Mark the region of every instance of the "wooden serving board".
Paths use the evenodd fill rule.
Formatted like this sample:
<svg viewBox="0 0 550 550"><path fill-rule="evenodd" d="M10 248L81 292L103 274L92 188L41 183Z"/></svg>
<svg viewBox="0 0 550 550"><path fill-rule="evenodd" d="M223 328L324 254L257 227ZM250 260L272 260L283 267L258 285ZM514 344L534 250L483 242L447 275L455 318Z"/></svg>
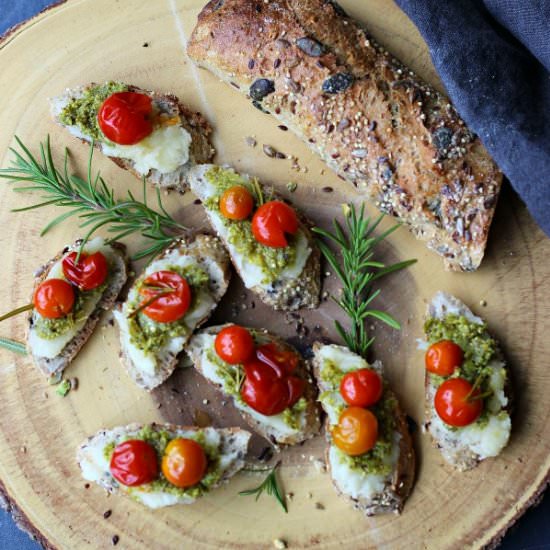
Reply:
<svg viewBox="0 0 550 550"><path fill-rule="evenodd" d="M0 352L0 473L5 499L21 523L49 548L105 548L117 534L119 548L268 548L280 537L292 548L466 548L495 543L547 485L550 466L550 380L548 360L550 356L550 244L510 189L503 189L485 260L477 273L469 274L444 273L441 260L401 228L378 250L378 260L418 259L416 266L383 281L378 306L390 312L403 324L400 332L376 325L373 354L384 361L387 373L406 410L418 424L423 420L423 356L416 349L426 302L439 288L454 293L487 319L503 346L512 368L517 392L517 408L511 442L501 456L466 474L451 470L419 429L413 434L418 457L417 483L402 515L366 519L337 497L326 474L318 473L313 460L323 458L324 443L321 437L282 454L281 475L286 493L294 493L286 516L273 499L241 497L236 493L259 483L258 474L242 473L224 487L193 505L150 511L122 498L109 497L97 486L86 487L74 459L75 449L84 438L99 429L133 422L166 421L187 424L208 414L216 425L242 424L230 407L220 407L213 391L190 369L181 368L159 389L150 395L134 386L119 363L117 334L107 315L66 375L79 378L79 388L62 399L26 359ZM72 0L46 12L13 31L0 42L0 166L7 167L15 133L36 152L39 141L50 134L57 159L69 145L74 166L84 168L88 150L51 122L47 99L79 83L117 79L144 87L175 93L212 122L218 162L226 162L271 182L285 195L287 181L299 183L292 199L317 223L326 228L345 202L361 200L293 136L278 129L275 120L256 111L240 94L193 66L183 53L202 0L148 1ZM76 223L68 222L42 238L39 229L59 212L53 207L26 214L11 213L12 208L31 204L37 197L15 194L5 182L0 183L0 250L2 311L28 302L36 268L79 235ZM331 324L341 313L329 302L303 316L310 333L298 338L295 319L262 307L235 279L213 322L232 320L278 332L303 349L317 337L336 338ZM346 1L342 6L367 25L376 38L428 80L438 84L424 44L409 20L388 0ZM204 215L190 193L165 195L166 208L189 227L205 225ZM119 194L140 188L139 181L98 155L94 164ZM261 151L264 143L298 157L302 172L292 171L290 161L269 158ZM18 339L24 337L24 319L18 318L1 324L1 334ZM266 442L256 439L252 453L260 453ZM246 146L245 136L255 136L258 147ZM326 278L325 289L336 289L333 277Z"/></svg>

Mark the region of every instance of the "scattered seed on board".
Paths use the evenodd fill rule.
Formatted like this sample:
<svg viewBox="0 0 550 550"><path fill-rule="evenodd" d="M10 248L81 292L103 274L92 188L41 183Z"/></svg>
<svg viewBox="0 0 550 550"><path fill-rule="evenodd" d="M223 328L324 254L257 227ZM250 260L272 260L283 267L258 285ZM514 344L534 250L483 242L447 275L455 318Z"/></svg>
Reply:
<svg viewBox="0 0 550 550"><path fill-rule="evenodd" d="M118 535L113 535L113 536L111 540L113 546L116 546L120 540Z"/></svg>
<svg viewBox="0 0 550 550"><path fill-rule="evenodd" d="M250 136L246 136L248 137L245 137L245 144L251 147L255 147L257 144L257 140Z"/></svg>
<svg viewBox="0 0 550 550"><path fill-rule="evenodd" d="M112 510L108 509L110 510L106 510L103 514L103 518L105 519L108 519L112 514Z"/></svg>

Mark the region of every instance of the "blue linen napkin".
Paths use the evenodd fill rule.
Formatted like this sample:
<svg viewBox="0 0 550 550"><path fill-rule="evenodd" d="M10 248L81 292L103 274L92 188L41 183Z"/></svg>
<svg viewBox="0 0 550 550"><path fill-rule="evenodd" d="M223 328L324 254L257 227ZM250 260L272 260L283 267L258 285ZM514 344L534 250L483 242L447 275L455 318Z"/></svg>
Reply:
<svg viewBox="0 0 550 550"><path fill-rule="evenodd" d="M456 108L472 130L476 132L542 229L550 235L550 0L395 0L416 25L429 47L433 62Z"/></svg>

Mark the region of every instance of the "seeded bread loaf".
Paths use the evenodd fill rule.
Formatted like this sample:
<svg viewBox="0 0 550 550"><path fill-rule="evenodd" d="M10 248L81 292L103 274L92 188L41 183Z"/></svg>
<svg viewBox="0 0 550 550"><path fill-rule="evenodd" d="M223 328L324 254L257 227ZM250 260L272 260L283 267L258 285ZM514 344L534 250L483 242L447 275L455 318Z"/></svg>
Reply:
<svg viewBox="0 0 550 550"><path fill-rule="evenodd" d="M274 115L306 142L343 179L354 185L359 194L369 199L381 210L406 223L415 235L443 257L447 269L474 271L481 262L501 184L502 176L477 137L470 132L447 99L380 48L362 27L348 17L338 5L326 0L283 0L276 2L258 2L254 0L215 0L208 3L200 14L188 47L189 57L250 97L255 106Z"/></svg>
<svg viewBox="0 0 550 550"><path fill-rule="evenodd" d="M141 89L135 86L114 82L104 84L114 89L120 88L126 91L135 92L147 95L152 99L153 105L157 112L158 127L167 126L179 126L188 133L190 137L187 157L172 171L164 172L154 168L149 169L145 172L139 170L135 160L124 157L122 150L126 146L118 147L117 154L112 153L112 143L106 141L104 135L94 136L94 144L97 149L106 155L121 168L128 170L139 178L145 177L148 182L163 188L184 191L187 187L188 172L194 165L207 162L214 156L215 151L209 140L212 129L208 123L200 113L192 111L187 107L174 95L155 92ZM51 110L55 121L68 130L71 134L85 142L92 142L92 136L86 132L79 125L75 114L64 115L66 108L73 100L82 98L87 91L98 86L94 82L88 85L66 90L62 95L51 100ZM87 124L95 124L95 115L89 115ZM101 105L97 104L93 106L97 109ZM165 149L166 142L160 146ZM167 154L161 152L159 156Z"/></svg>
<svg viewBox="0 0 550 550"><path fill-rule="evenodd" d="M106 245L102 238L96 238L85 245L84 252L90 253L101 251L106 258L109 266L109 272L104 286L101 290L96 303L87 307L83 301L83 310L79 313L84 317L73 319L75 334L62 334L55 338L49 338L45 340L39 336L37 325L40 321L41 317L36 310L32 310L28 316L27 339L27 347L34 363L43 374L48 377L61 375L91 336L103 312L112 308L127 279L128 259L126 253L126 247L121 243L116 242ZM60 262L70 252L79 250L82 240L77 240L74 244L67 246L54 258L41 268L36 277L33 292L33 296L38 286L48 278L64 278ZM54 350L53 346L62 349Z"/></svg>

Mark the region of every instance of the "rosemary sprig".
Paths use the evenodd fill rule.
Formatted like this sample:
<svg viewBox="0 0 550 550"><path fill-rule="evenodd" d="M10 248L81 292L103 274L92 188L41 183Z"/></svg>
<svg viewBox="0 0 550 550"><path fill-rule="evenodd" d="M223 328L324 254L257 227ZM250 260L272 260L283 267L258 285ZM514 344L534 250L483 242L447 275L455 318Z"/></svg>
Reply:
<svg viewBox="0 0 550 550"><path fill-rule="evenodd" d="M5 337L0 337L0 347L4 348L10 351L23 355L27 354L26 346L22 343Z"/></svg>
<svg viewBox="0 0 550 550"><path fill-rule="evenodd" d="M279 487L276 472L281 463L279 461L271 470L270 472L261 484L255 488L239 492L239 495L243 496L256 495L255 501L265 492L267 494L275 497L285 512L288 513L286 502Z"/></svg>
<svg viewBox="0 0 550 550"><path fill-rule="evenodd" d="M145 178L143 182L143 201L138 201L129 189L126 198L120 200L115 198L113 190L109 188L99 173L92 175L93 142L90 147L86 179L68 172L69 150L65 149L63 170L56 167L52 155L49 135L45 142L40 144L40 158L36 158L18 137L14 137L21 151L10 148L15 157L11 168L0 169L0 177L22 185L13 189L19 192L36 191L42 193L42 202L26 207L14 209L15 212L23 212L51 205L66 207L70 210L59 215L49 222L42 230L41 236L71 216L76 216L82 220L79 227L86 230L81 249L92 235L102 227L106 227L111 236L108 242L119 240L132 234L140 234L148 240L148 244L134 255L134 260L158 253L186 230L184 226L175 221L163 207L159 189L156 190L159 213L148 206L145 191Z"/></svg>
<svg viewBox="0 0 550 550"><path fill-rule="evenodd" d="M365 357L368 349L375 338L369 337L366 328L367 317L375 318L396 329L400 328L399 323L386 312L370 308L370 304L380 293L380 289L374 290L372 284L383 276L407 267L416 262L416 260L409 260L386 266L382 263L373 260L374 247L400 226L396 225L375 237L374 232L384 215L371 222L370 218L365 216L365 207L363 203L358 213L353 204L345 212L345 229L337 220L333 220L334 234L317 227L312 230L337 246L338 257L323 240L317 241L322 253L342 284L342 293L340 298L332 297L337 304L346 312L351 322L350 330L346 330L339 321L335 321L336 329L348 347L353 351Z"/></svg>

